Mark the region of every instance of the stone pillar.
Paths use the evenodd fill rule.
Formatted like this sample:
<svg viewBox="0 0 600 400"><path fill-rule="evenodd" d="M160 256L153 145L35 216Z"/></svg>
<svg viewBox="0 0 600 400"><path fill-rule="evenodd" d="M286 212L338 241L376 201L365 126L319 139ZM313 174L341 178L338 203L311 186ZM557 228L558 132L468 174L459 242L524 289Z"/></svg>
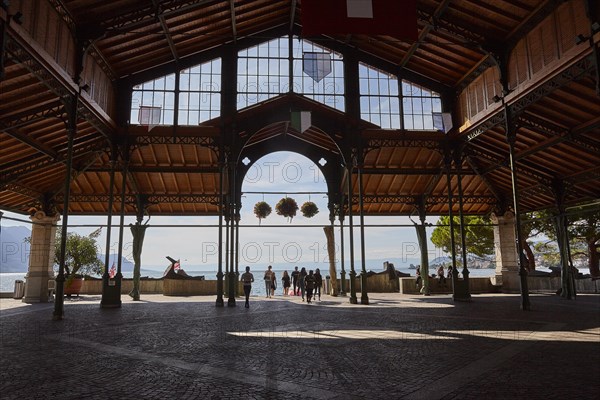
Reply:
<svg viewBox="0 0 600 400"><path fill-rule="evenodd" d="M502 292L516 293L520 292L520 286L519 267L517 258L517 254L515 232L515 220L514 213L508 211L502 215L492 214L491 219L494 224L494 243L496 259L495 284L502 285Z"/></svg>
<svg viewBox="0 0 600 400"><path fill-rule="evenodd" d="M26 278L25 295L22 301L26 303L44 303L52 301L48 292L48 281L54 278L53 266L54 262L56 223L61 217L57 214L54 216L47 216L43 211L39 211L29 218L33 221L28 272L27 271Z"/></svg>

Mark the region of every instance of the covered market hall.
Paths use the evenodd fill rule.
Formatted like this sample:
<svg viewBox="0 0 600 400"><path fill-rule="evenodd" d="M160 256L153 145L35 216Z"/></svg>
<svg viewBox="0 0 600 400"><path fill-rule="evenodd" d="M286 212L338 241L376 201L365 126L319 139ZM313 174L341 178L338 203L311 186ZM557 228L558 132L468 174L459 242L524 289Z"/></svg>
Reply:
<svg viewBox="0 0 600 400"><path fill-rule="evenodd" d="M64 316L65 247L69 215L105 215L109 226L117 225L121 255L124 215L134 215L134 258L142 256L146 215L213 216L218 225L219 261L216 283L216 306L235 305L239 272L238 239L243 178L258 159L280 150L301 154L316 164L327 181L327 210L332 228L341 227L331 239L344 249L344 238L351 257L341 261L341 280L334 289L355 304L369 304L365 263L364 216L416 215L424 276L428 276L426 216L450 215L450 230L459 232L460 251L452 251L452 290L454 301L471 298L463 219L464 215L491 215L495 233L496 271L491 284L507 293L520 293L520 308L528 310L530 303L521 224L524 213L549 209L555 219L562 266L570 265L568 229L571 208L585 206L596 209L600 198L599 4L591 0L471 1L467 0L381 1L185 1L3 0L0 12L1 51L0 66L0 208L31 217L33 234L25 297L26 302L49 302L48 294L55 281L55 319ZM120 260L116 276L110 276L107 255L102 286L102 307L121 306L122 278ZM569 268L561 268L561 288L564 298L573 298L576 289ZM58 275L54 276L52 258L56 228L62 226ZM429 294L427 279L421 293Z"/></svg>
<svg viewBox="0 0 600 400"><path fill-rule="evenodd" d="M22 299L0 297L0 398L5 399L482 399L598 399L600 394L600 219L587 218L589 275L579 277L573 265L572 231L582 215L600 216L600 1L589 0L0 0L0 236L8 222L22 221L32 230ZM261 160L285 151L309 161L326 182L310 194L324 201L315 230L327 240L324 275L328 275L322 296L309 304L298 296L253 295L243 308L240 249L250 191L243 183ZM139 277L148 238L161 218L207 218L214 233L216 272L204 279L176 276L176 259L164 277L148 283ZM407 230L416 235L422 285L416 288L414 276L404 277L389 264L384 272L370 274L366 265L375 244L366 238L369 218L411 218ZM85 279L88 290L78 297L67 297L72 279L66 254L74 219L90 215L102 221L101 279ZM558 248L555 276L541 276L530 271L523 225L544 214ZM470 216L484 216L493 231L495 269L484 279L473 272L467 235ZM450 275L444 290L431 278L429 234L436 218L448 218ZM124 236L132 234L133 279L123 276ZM263 285L262 272L253 267L255 288ZM291 218L298 207L285 211L278 203L276 212ZM253 213L260 218L272 210L257 205ZM267 232L273 227L259 222L251 228ZM116 247L118 263L111 268L110 253ZM297 222L284 229L305 233ZM168 255L169 237L161 241Z"/></svg>

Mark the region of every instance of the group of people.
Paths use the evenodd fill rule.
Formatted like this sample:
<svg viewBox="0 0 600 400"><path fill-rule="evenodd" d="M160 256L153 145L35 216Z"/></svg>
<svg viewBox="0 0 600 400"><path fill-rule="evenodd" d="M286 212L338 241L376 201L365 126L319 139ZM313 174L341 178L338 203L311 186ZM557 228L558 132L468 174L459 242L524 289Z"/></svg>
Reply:
<svg viewBox="0 0 600 400"><path fill-rule="evenodd" d="M321 299L321 290L323 283L323 279L319 269L307 271L303 266L299 271L297 265L290 275L285 270L281 279L284 297L290 295L290 288L292 288L292 295L298 296L302 295L302 301L312 302L314 298ZM277 287L277 277L270 264L263 276L267 298L271 298L275 295L275 291ZM251 290L251 286L254 281L254 276L250 271L250 267L246 266L246 272L239 278L243 282L246 302L244 307L249 308L249 297Z"/></svg>
<svg viewBox="0 0 600 400"><path fill-rule="evenodd" d="M446 275L444 269L444 264L441 264L437 270L437 274L438 284L442 284L446 285L448 279L452 279L452 273L453 269L452 265L448 265L447 271ZM417 265L416 274L416 286L418 287L422 284L421 267ZM436 277L436 275L432 275L432 277Z"/></svg>

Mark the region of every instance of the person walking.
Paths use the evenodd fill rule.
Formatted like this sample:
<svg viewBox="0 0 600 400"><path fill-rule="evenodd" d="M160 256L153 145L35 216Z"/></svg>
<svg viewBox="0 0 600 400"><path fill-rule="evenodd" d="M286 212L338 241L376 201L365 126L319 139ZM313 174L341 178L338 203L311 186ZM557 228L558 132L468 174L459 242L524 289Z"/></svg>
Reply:
<svg viewBox="0 0 600 400"><path fill-rule="evenodd" d="M418 265L416 269L416 279L415 284L416 282L416 288L419 289L421 282L422 284L421 269L420 265Z"/></svg>
<svg viewBox="0 0 600 400"><path fill-rule="evenodd" d="M245 296L245 308L249 308L249 294L250 296L252 282L254 282L254 277L252 273L250 271L250 267L246 265L246 272L242 274L241 279L242 283L243 281L243 285Z"/></svg>
<svg viewBox="0 0 600 400"><path fill-rule="evenodd" d="M311 304L312 294L313 296L313 291L315 287L315 277L313 273L313 270L310 270L308 274L309 275L306 275L304 280L306 292L307 303Z"/></svg>
<svg viewBox="0 0 600 400"><path fill-rule="evenodd" d="M297 287L300 271L299 273L298 268L296 265L295 268L291 275L293 287L293 294L294 296L298 295Z"/></svg>
<svg viewBox="0 0 600 400"><path fill-rule="evenodd" d="M444 266L443 264L439 266L437 270L438 280L438 284L446 284L446 280L444 268Z"/></svg>
<svg viewBox="0 0 600 400"><path fill-rule="evenodd" d="M321 290L323 281L322 280L322 276L319 268L316 268L314 275L315 281L315 293L314 295L315 299L316 299L318 294L318 296L319 302L321 299Z"/></svg>
<svg viewBox="0 0 600 400"><path fill-rule="evenodd" d="M282 280L282 284L283 288L284 296L288 296L289 292L290 284L290 277L287 271L284 271L283 273Z"/></svg>
<svg viewBox="0 0 600 400"><path fill-rule="evenodd" d="M265 283L266 295L267 298L271 297L272 276L272 267L270 264L265 272L265 273L263 278Z"/></svg>
<svg viewBox="0 0 600 400"><path fill-rule="evenodd" d="M271 296L272 298L275 294L275 291L277 286L277 282L276 275L274 271L272 271L271 274Z"/></svg>
<svg viewBox="0 0 600 400"><path fill-rule="evenodd" d="M298 285L300 293L302 297L302 301L304 301L305 297L305 279L307 275L305 267L302 267L298 276Z"/></svg>

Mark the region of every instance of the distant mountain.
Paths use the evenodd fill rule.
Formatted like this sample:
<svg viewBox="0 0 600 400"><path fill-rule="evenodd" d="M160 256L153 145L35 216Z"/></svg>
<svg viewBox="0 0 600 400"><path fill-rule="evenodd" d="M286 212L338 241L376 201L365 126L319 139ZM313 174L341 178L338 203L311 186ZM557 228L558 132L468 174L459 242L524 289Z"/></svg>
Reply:
<svg viewBox="0 0 600 400"><path fill-rule="evenodd" d="M29 259L30 245L23 240L31 236L31 230L26 227L20 226L3 226L0 233L0 273L21 272L25 273L28 269ZM133 271L134 263L122 256L122 272L129 272ZM113 261L117 262L118 258L118 254L111 254L109 263L111 266ZM99 254L98 257L102 262L105 259L103 254Z"/></svg>
<svg viewBox="0 0 600 400"><path fill-rule="evenodd" d="M31 230L26 227L20 226L2 226L0 234L0 272L26 272L28 267L30 245L23 240L31 236Z"/></svg>

